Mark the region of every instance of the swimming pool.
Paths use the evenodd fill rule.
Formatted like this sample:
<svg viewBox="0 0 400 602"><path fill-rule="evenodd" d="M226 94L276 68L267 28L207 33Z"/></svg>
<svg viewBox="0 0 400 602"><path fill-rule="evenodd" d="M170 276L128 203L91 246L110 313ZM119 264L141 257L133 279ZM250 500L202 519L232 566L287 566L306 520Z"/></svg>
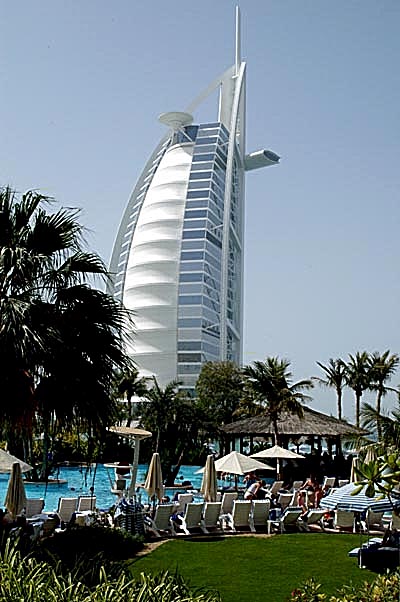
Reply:
<svg viewBox="0 0 400 602"><path fill-rule="evenodd" d="M114 470L100 464L89 470L85 467L71 466L61 466L56 476L60 479L64 479L68 482L64 484L49 484L46 488L44 484L25 483L26 494L28 498L45 498L45 512L51 512L57 510L59 497L73 497L81 495L90 495L90 488L93 487L94 494L97 498L97 508L107 510L117 501L117 496L112 494L110 489L114 479ZM202 474L195 474L200 467L186 465L182 467L175 482L191 481L194 489L199 489L201 485ZM0 473L0 507L4 505L9 475ZM148 467L148 464L138 464L137 483L144 482ZM141 488L140 493L143 503L148 501L147 493ZM226 487L230 483L226 481L218 481L219 487ZM177 490L167 490L166 493L172 497Z"/></svg>

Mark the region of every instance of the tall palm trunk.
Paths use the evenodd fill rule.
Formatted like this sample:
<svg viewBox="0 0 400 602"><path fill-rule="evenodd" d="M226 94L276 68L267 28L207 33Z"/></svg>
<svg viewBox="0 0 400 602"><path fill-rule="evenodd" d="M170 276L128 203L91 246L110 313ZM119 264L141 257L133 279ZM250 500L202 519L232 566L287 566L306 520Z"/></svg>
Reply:
<svg viewBox="0 0 400 602"><path fill-rule="evenodd" d="M362 392L358 391L357 391L355 393L356 406L355 407L355 412L356 426L359 427L360 427L360 411Z"/></svg>
<svg viewBox="0 0 400 602"><path fill-rule="evenodd" d="M376 403L377 421L376 419L377 433L378 441L381 441L382 435L382 430L381 423L379 417L379 416L381 412L381 405L383 393L381 388L379 388L377 394Z"/></svg>
<svg viewBox="0 0 400 602"><path fill-rule="evenodd" d="M341 420L342 420L342 390L343 389L339 388L337 390L337 411L338 419Z"/></svg>

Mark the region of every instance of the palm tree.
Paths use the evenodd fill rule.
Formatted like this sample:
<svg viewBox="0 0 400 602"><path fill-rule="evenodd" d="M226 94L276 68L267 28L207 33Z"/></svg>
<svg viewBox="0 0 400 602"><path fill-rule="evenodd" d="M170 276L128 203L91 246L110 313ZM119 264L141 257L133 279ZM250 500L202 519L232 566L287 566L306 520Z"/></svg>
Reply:
<svg viewBox="0 0 400 602"><path fill-rule="evenodd" d="M316 377L312 377L312 379L318 382L322 386L334 388L337 395L337 416L340 421L342 418L342 397L343 391L346 381L345 375L346 371L345 363L340 359L334 359L330 358L327 366L317 361L317 365L325 372L326 376L325 378Z"/></svg>
<svg viewBox="0 0 400 602"><path fill-rule="evenodd" d="M130 370L126 370L122 372L119 372L115 375L113 387L117 396L120 397L122 396L126 399L128 408L127 415L127 421L126 426L130 426L133 417L132 414L132 396L143 397L147 392L147 383L148 379L144 377L139 377L139 372L135 367Z"/></svg>
<svg viewBox="0 0 400 602"><path fill-rule="evenodd" d="M346 365L346 384L355 392L355 412L356 426L360 427L360 413L361 399L364 391L370 388L371 384L371 370L370 357L368 353L364 351L365 352L358 352L354 355L349 354L349 360Z"/></svg>
<svg viewBox="0 0 400 602"><path fill-rule="evenodd" d="M272 424L274 432L275 444L279 444L278 422L282 413L286 411L297 414L299 418L303 416L302 402L310 398L301 391L310 389L314 386L311 380L302 380L292 384L292 375L289 369L290 364L288 360L275 357L268 357L265 362L257 361L243 369L245 393L258 407L261 413L268 416Z"/></svg>
<svg viewBox="0 0 400 602"><path fill-rule="evenodd" d="M392 448L396 450L400 449L400 393L398 393L397 407L391 410L391 415L387 415L377 412L376 408L369 404L365 403L362 408L361 413L363 427L367 429L374 429L379 424L381 435L376 444L378 450L381 455L385 449Z"/></svg>
<svg viewBox="0 0 400 602"><path fill-rule="evenodd" d="M0 382L3 396L7 403L3 404L3 436L12 433L14 442L18 434L27 444L27 454L36 418L45 437L44 454L46 446L63 426L74 424L79 428L84 422L89 432L102 429L107 421L112 419L112 405L110 399L111 374L115 368L125 369L128 363L124 352L125 328L131 317L118 302L89 283L97 275L104 279L108 276L106 269L98 255L83 251L83 230L77 219L78 211L64 208L49 214L44 208L53 200L34 192L28 192L20 198L9 188L0 189L0 360L2 367Z"/></svg>
<svg viewBox="0 0 400 602"><path fill-rule="evenodd" d="M370 357L371 385L371 389L377 391L376 404L376 411L379 416L381 412L381 408L382 398L386 395L388 391L398 391L385 385L391 378L397 369L400 359L397 354L390 355L390 350L386 350L381 356L378 352L374 352ZM381 437L380 421L378 419L376 426L379 440Z"/></svg>
<svg viewBox="0 0 400 602"><path fill-rule="evenodd" d="M157 380L153 378L153 387L145 393L143 402L141 406L141 420L145 428L156 434L155 452L159 452L166 485L173 485L185 457L189 452L194 453L199 450L199 431L202 424L201 415L195 402L184 393L178 390L179 381L172 381L163 388L158 384Z"/></svg>

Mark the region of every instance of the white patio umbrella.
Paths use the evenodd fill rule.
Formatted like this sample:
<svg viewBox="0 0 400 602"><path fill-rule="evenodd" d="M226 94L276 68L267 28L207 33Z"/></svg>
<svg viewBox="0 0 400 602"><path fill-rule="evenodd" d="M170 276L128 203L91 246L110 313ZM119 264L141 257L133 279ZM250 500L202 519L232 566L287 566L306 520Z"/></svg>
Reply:
<svg viewBox="0 0 400 602"><path fill-rule="evenodd" d="M19 462L14 462L12 468L4 505L14 519L19 514L26 505L26 495L24 485L22 478L21 466L20 466Z"/></svg>
<svg viewBox="0 0 400 602"><path fill-rule="evenodd" d="M278 445L276 445L270 448L262 450L256 453L251 455L251 457L256 458L275 458L277 461L277 474L279 477L280 469L280 459L304 459L304 456L284 448Z"/></svg>
<svg viewBox="0 0 400 602"><path fill-rule="evenodd" d="M214 456L211 454L207 456L206 463L204 469L202 481L200 491L203 495L205 501L214 502L216 501L217 493L217 476L215 466Z"/></svg>
<svg viewBox="0 0 400 602"><path fill-rule="evenodd" d="M12 469L14 463L18 463L20 465L22 473L27 472L34 469L31 466L4 450L0 448L0 473L4 474L5 473L11 473Z"/></svg>
<svg viewBox="0 0 400 602"><path fill-rule="evenodd" d="M160 457L158 453L153 453L146 478L144 487L147 492L148 496L155 499L157 497L160 502L164 494L164 489L162 473L161 466Z"/></svg>
<svg viewBox="0 0 400 602"><path fill-rule="evenodd" d="M129 497L132 497L135 493L136 486L137 472L139 461L140 440L153 436L152 433L143 429L131 427L123 426L114 426L109 428L109 431L113 432L123 437L130 438L134 440L134 456L131 471L131 480L129 490Z"/></svg>

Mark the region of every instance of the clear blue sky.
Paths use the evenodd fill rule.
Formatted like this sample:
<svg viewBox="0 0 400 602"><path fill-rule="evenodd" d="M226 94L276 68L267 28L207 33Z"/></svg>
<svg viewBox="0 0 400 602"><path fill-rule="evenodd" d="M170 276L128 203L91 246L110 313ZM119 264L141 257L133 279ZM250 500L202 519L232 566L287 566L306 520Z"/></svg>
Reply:
<svg viewBox="0 0 400 602"><path fill-rule="evenodd" d="M290 358L296 380L320 373L315 363L362 350L400 352L400 283L399 279L400 101L399 60L400 1L396 0L255 0L242 2L242 54L248 65L247 126L247 151L268 147L282 156L281 165L249 174L247 180L244 362L249 363L272 354ZM137 177L164 130L156 119L162 111L184 109L199 92L234 61L234 0L177 1L44 0L1 2L0 103L1 134L0 181L22 191L32 187L55 197L63 205L83 208L82 221L90 229L89 244L108 262L120 218ZM314 389L312 407L335 413L335 396L324 390ZM353 419L353 394L346 392L344 414ZM400 383L399 372L392 383Z"/></svg>

